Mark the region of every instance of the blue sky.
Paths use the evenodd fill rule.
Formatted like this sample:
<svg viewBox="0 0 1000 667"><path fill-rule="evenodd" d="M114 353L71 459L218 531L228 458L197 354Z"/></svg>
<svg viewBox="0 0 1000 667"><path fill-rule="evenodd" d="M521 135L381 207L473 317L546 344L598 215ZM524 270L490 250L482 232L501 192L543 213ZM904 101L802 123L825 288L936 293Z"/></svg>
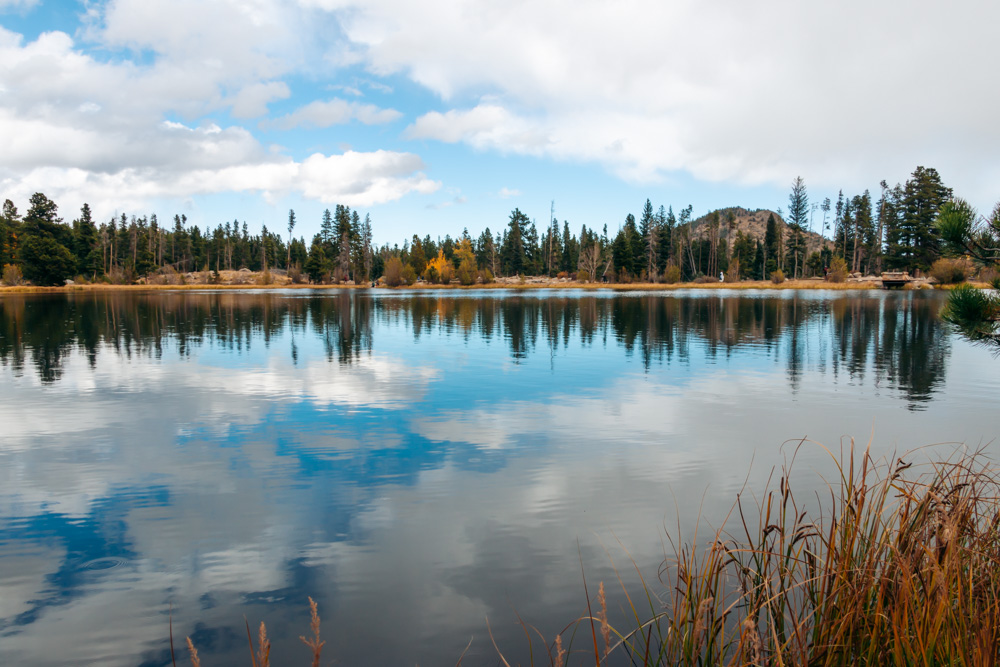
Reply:
<svg viewBox="0 0 1000 667"><path fill-rule="evenodd" d="M42 191L55 200L68 220L86 200L103 219L116 213L185 215L202 227L234 219L284 229L288 208L296 209L299 236L316 233L323 209L341 202L372 216L376 242L398 242L415 232L437 236L502 228L515 206L543 225L554 199L558 219L615 231L628 212L639 213L645 198L676 209L692 203L696 215L721 206L786 207L791 180L802 175L814 202L902 181L918 165L936 167L946 183L983 210L1000 198L1000 132L994 118L1000 95L993 81L1000 57L992 46L1000 5L966 0L949 3L847 0L839 3L624 1L360 0L0 0L0 195L24 209L31 192Z"/></svg>

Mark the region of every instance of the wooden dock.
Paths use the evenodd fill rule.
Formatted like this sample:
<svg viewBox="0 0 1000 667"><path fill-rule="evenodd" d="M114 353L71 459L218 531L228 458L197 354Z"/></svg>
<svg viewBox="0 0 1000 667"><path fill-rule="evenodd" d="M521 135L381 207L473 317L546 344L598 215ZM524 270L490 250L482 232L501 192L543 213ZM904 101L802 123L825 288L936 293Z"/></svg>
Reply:
<svg viewBox="0 0 1000 667"><path fill-rule="evenodd" d="M914 279L906 272L882 272L881 277L882 289L900 289L904 287Z"/></svg>

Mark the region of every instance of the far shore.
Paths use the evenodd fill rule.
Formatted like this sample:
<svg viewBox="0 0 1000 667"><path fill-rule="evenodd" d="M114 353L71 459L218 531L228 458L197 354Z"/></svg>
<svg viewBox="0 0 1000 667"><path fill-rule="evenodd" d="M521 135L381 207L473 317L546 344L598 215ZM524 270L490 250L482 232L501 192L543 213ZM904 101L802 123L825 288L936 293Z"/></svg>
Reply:
<svg viewBox="0 0 1000 667"><path fill-rule="evenodd" d="M722 290L863 290L881 289L882 285L878 277L853 278L841 283L828 282L820 278L789 280L776 284L770 281L748 280L737 282L680 282L671 284L659 283L620 283L582 282L546 277L526 277L522 279L502 278L487 284L460 285L456 284L442 285L423 282L391 288L381 284L374 288L367 284L299 284L278 280L270 284L245 283L239 284L214 284L203 282L189 282L185 284L110 284L104 283L78 284L50 287L25 285L19 286L0 286L0 295L91 292L129 292L211 290L298 290L302 289L315 290L371 289L396 291L433 290L471 290L494 289L519 290L582 290L586 291L609 290L622 292L629 291ZM947 289L952 286L934 284L920 278L903 289Z"/></svg>

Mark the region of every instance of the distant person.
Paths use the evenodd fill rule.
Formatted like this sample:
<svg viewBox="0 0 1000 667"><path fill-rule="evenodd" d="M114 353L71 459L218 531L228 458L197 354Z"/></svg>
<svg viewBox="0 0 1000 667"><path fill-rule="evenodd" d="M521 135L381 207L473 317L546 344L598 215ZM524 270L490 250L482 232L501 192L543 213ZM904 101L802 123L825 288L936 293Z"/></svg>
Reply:
<svg viewBox="0 0 1000 667"><path fill-rule="evenodd" d="M720 272L719 277L719 282L724 282L724 274L721 270Z"/></svg>

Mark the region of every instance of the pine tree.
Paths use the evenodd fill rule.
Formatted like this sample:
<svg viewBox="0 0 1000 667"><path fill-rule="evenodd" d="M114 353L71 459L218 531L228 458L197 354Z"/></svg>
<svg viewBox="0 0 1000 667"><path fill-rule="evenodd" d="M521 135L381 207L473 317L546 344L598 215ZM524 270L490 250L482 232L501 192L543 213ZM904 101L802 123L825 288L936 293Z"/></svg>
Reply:
<svg viewBox="0 0 1000 667"><path fill-rule="evenodd" d="M772 212L768 217L765 233L763 248L763 274L762 279L766 280L774 270L779 269L779 263L778 258L780 253L779 238L779 232L776 220Z"/></svg>
<svg viewBox="0 0 1000 667"><path fill-rule="evenodd" d="M527 261L524 237L529 220L526 215L517 208L511 213L501 252L501 258L503 270L507 275L519 275L524 271Z"/></svg>
<svg viewBox="0 0 1000 667"><path fill-rule="evenodd" d="M372 267L373 269L373 246L372 248L373 237L372 226L370 216L367 212L365 218L361 226L360 233L360 240L362 256L362 263L365 283L369 281L373 278Z"/></svg>
<svg viewBox="0 0 1000 667"><path fill-rule="evenodd" d="M635 273L638 274L644 270L648 276L652 276L656 270L655 261L656 227L654 213L651 202L647 197L638 225L637 253L633 261Z"/></svg>
<svg viewBox="0 0 1000 667"><path fill-rule="evenodd" d="M21 228L21 223L17 208L9 198L4 202L0 219L0 271L6 264L18 264L20 260L19 252Z"/></svg>
<svg viewBox="0 0 1000 667"><path fill-rule="evenodd" d="M789 238L788 249L793 261L793 278L798 277L800 268L804 262L806 247L804 236L804 229L808 219L809 206L807 191L803 179L799 176L794 180L789 197L789 210L788 214L789 228Z"/></svg>
<svg viewBox="0 0 1000 667"><path fill-rule="evenodd" d="M902 258L915 268L927 270L939 254L940 236L935 226L938 213L942 205L952 197L952 190L944 186L936 169L918 166L905 186L902 203L903 211L900 225L901 245L904 249Z"/></svg>
<svg viewBox="0 0 1000 667"><path fill-rule="evenodd" d="M286 270L291 269L291 254L292 232L296 224L295 214L293 209L290 209L289 212L287 230L288 228L289 239L286 262Z"/></svg>
<svg viewBox="0 0 1000 667"><path fill-rule="evenodd" d="M75 259L67 246L72 244L72 233L57 216L57 205L41 193L34 193L30 199L30 206L23 222L23 245L21 251L21 263L24 276L36 285L61 285L74 274L76 267Z"/></svg>

